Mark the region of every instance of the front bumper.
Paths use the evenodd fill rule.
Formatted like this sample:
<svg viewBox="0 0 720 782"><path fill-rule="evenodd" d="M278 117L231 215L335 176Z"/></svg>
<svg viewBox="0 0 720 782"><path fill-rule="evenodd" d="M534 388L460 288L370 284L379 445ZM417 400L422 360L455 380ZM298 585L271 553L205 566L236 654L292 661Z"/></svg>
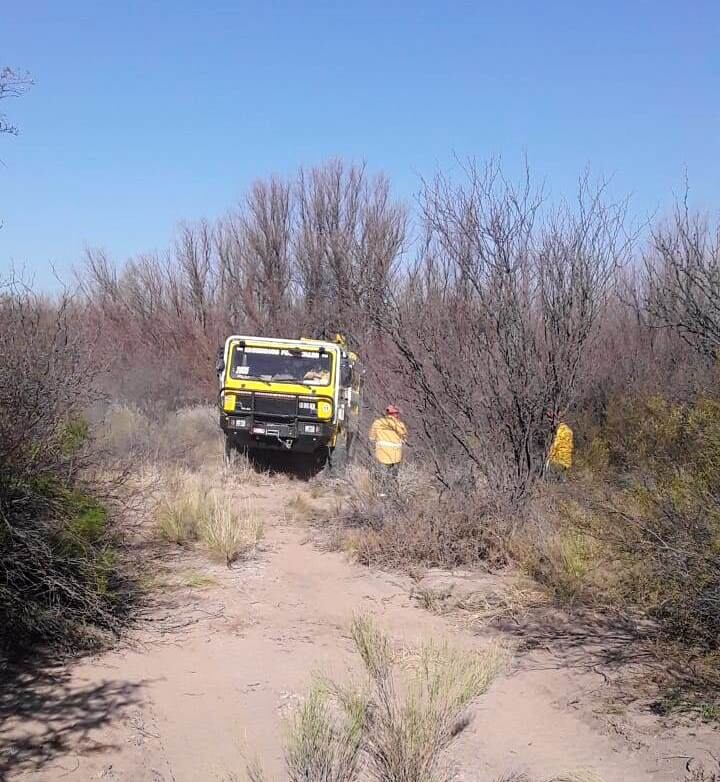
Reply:
<svg viewBox="0 0 720 782"><path fill-rule="evenodd" d="M334 436L334 426L329 423L298 419L275 419L270 417L247 414L232 414L220 413L220 426L226 436L238 447L285 451L290 450L305 453L311 453L329 444Z"/></svg>

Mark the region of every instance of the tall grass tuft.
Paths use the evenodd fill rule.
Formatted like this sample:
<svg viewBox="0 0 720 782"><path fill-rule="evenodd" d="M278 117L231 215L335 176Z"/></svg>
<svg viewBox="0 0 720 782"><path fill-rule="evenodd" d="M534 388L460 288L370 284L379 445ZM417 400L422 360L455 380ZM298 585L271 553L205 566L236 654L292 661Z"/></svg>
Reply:
<svg viewBox="0 0 720 782"><path fill-rule="evenodd" d="M444 782L453 776L444 761L447 748L470 721L468 708L474 699L484 694L504 664L505 654L499 646L493 646L481 653L463 651L430 642L423 644L409 670L400 671L388 639L368 618L357 618L352 624L352 637L365 665L370 695L365 730L364 744L370 772L373 779L384 782Z"/></svg>
<svg viewBox="0 0 720 782"><path fill-rule="evenodd" d="M256 513L251 501L247 499L235 501L224 493L214 492L210 495L199 525L199 537L211 553L225 561L228 567L237 560L254 553L263 535L263 525Z"/></svg>
<svg viewBox="0 0 720 782"><path fill-rule="evenodd" d="M208 491L200 485L199 480L188 480L183 484L177 479L171 481L166 493L160 500L156 509L156 516L160 535L163 539L180 545L198 540L200 522L206 511L208 500Z"/></svg>
<svg viewBox="0 0 720 782"><path fill-rule="evenodd" d="M224 484L212 486L207 476L182 470L166 475L166 488L156 508L156 517L160 536L164 539L181 545L200 541L212 555L223 561L229 566L242 557L250 556L256 549L263 535L263 526L251 501L247 498L236 498Z"/></svg>
<svg viewBox="0 0 720 782"><path fill-rule="evenodd" d="M443 644L426 643L417 651L412 664L401 664L388 637L367 617L358 617L352 622L351 633L356 650L362 660L365 676L364 684L348 686L327 682L316 683L290 722L286 752L286 764L291 782L352 782L366 778L375 782L445 782L452 777L444 761L446 750L469 721L468 708L474 699L484 693L503 666L507 655L498 645L480 653L455 650ZM263 780L262 771L255 763L246 770L251 782Z"/></svg>
<svg viewBox="0 0 720 782"><path fill-rule="evenodd" d="M334 702L330 689L317 683L294 716L290 724L286 749L286 763L290 782L348 782L357 778L360 768L366 707L365 701L358 697L345 697L340 704Z"/></svg>

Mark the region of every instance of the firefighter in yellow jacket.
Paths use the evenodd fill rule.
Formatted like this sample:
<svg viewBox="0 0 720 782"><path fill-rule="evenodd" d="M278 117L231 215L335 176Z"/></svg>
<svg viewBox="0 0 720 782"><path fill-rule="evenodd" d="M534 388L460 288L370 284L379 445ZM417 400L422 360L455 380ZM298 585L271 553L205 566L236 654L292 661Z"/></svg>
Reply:
<svg viewBox="0 0 720 782"><path fill-rule="evenodd" d="M558 425L548 456L547 466L553 469L555 473L561 476L565 475L572 465L574 444L573 443L573 431L566 423L562 422Z"/></svg>
<svg viewBox="0 0 720 782"><path fill-rule="evenodd" d="M406 425L400 419L401 411L394 405L390 405L386 408L385 416L378 418L373 422L369 435L369 439L375 448L375 456L378 462L392 471L396 471L403 457L403 447L408 434Z"/></svg>

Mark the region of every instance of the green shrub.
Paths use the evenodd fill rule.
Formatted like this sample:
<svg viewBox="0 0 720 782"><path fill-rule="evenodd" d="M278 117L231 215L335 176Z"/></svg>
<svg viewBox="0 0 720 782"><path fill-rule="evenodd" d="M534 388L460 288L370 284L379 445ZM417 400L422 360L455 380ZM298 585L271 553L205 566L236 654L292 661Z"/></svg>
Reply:
<svg viewBox="0 0 720 782"><path fill-rule="evenodd" d="M96 497L102 489L89 478L97 458L85 413L97 397L90 348L71 300L63 297L52 303L12 286L0 295L0 531L0 626L13 629L0 635L0 653L12 654L35 642L72 649L97 641L102 633L116 630L128 601L117 599L118 571L109 509Z"/></svg>
<svg viewBox="0 0 720 782"><path fill-rule="evenodd" d="M577 503L587 510L581 520L563 513L562 525L582 530L604 544L595 551L604 559L606 579L594 584L595 599L634 607L656 619L664 633L686 644L715 649L720 647L720 401L701 397L691 403L678 404L659 396L644 399L622 398L611 404L600 442L592 448L608 453L608 471L586 473L576 486Z"/></svg>

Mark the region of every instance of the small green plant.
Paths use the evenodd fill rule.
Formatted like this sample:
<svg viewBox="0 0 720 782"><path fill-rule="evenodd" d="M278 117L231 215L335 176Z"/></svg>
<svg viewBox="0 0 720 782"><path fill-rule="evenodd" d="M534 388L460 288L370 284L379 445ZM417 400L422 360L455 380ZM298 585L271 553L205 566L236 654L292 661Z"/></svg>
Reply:
<svg viewBox="0 0 720 782"><path fill-rule="evenodd" d="M77 539L83 542L89 542L96 543L103 537L106 531L108 516L107 508L101 503L87 494L79 490L64 493L63 501L68 517L68 531Z"/></svg>
<svg viewBox="0 0 720 782"><path fill-rule="evenodd" d="M701 718L704 722L720 724L720 703L702 703L699 707L699 713Z"/></svg>
<svg viewBox="0 0 720 782"><path fill-rule="evenodd" d="M411 595L419 604L423 608L431 613L442 614L447 612L450 607L449 602L453 594L453 586L451 586L441 589L436 589L428 587L417 587L412 590Z"/></svg>
<svg viewBox="0 0 720 782"><path fill-rule="evenodd" d="M212 577L199 573L192 572L185 577L184 584L186 586L195 589L205 589L217 585L217 581Z"/></svg>
<svg viewBox="0 0 720 782"><path fill-rule="evenodd" d="M80 450L87 440L89 435L89 426L87 421L83 418L74 418L67 422L60 432L59 435L60 444L63 455L67 456L71 456L75 454Z"/></svg>

